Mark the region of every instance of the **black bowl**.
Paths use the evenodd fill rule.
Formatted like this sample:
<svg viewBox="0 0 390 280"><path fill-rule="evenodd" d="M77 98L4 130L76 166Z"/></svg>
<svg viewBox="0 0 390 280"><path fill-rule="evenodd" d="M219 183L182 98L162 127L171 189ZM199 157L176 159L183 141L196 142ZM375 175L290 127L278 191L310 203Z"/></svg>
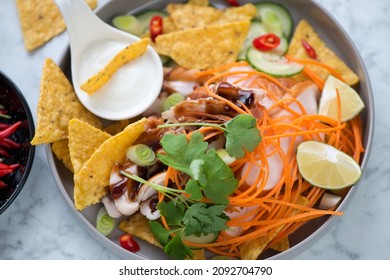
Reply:
<svg viewBox="0 0 390 280"><path fill-rule="evenodd" d="M28 105L24 97L20 91L10 79L0 72L0 104L4 106L7 111L7 114L11 116L11 120L5 120L1 119L0 122L11 124L21 120L21 124L17 131L10 138L20 144L20 148L9 150L10 157L4 158L4 163L10 164L14 163L18 163L22 166L11 174L1 178L0 180L7 184L8 187L0 188L0 214L8 208L18 195L22 189L29 175L33 162L35 150L35 147L30 145L30 142L34 134L34 122Z"/></svg>

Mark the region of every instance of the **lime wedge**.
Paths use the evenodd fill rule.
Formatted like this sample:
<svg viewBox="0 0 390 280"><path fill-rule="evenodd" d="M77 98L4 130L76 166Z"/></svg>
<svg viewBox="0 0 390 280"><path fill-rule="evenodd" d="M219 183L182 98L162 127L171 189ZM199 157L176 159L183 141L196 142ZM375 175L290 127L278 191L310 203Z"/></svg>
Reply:
<svg viewBox="0 0 390 280"><path fill-rule="evenodd" d="M352 185L358 181L361 176L361 168L350 156L330 145L315 141L307 141L299 144L297 151L297 161L299 170L303 178L310 183L315 186L327 189L341 189Z"/></svg>
<svg viewBox="0 0 390 280"><path fill-rule="evenodd" d="M325 83L322 93L319 106L319 114L335 119L337 119L338 102L337 99L336 89L338 89L340 95L341 107L341 121L347 121L353 118L360 113L365 106L358 93L351 87L340 80L331 75L329 75Z"/></svg>

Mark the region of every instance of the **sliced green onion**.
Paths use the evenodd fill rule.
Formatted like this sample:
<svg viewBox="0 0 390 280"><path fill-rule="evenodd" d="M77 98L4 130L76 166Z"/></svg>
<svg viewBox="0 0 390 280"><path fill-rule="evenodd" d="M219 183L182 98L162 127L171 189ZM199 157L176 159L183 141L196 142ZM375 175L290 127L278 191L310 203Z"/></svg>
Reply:
<svg viewBox="0 0 390 280"><path fill-rule="evenodd" d="M121 16L117 16L112 20L112 24L117 28L134 35L139 36L143 34L145 30L145 26L135 17L130 15L119 15Z"/></svg>
<svg viewBox="0 0 390 280"><path fill-rule="evenodd" d="M96 226L97 230L105 236L109 235L113 230L115 225L115 219L109 216L107 211L105 207L102 207L98 212L96 220Z"/></svg>
<svg viewBox="0 0 390 280"><path fill-rule="evenodd" d="M217 153L220 158L224 161L226 165L229 165L233 163L236 159L235 157L231 157L226 150L227 149L219 149L218 151L217 149Z"/></svg>
<svg viewBox="0 0 390 280"><path fill-rule="evenodd" d="M163 111L167 111L168 110L172 107L181 102L184 101L185 97L181 94L177 93L174 93L167 97L168 98L164 101L163 106Z"/></svg>
<svg viewBox="0 0 390 280"><path fill-rule="evenodd" d="M136 144L138 145L134 145L129 148L128 149L126 153L127 158L129 159L136 164L140 166L146 166L154 164L156 161L156 156L154 152L151 148L146 145L142 144Z"/></svg>
<svg viewBox="0 0 390 280"><path fill-rule="evenodd" d="M0 113L0 118L5 119L11 119L11 116L4 114Z"/></svg>

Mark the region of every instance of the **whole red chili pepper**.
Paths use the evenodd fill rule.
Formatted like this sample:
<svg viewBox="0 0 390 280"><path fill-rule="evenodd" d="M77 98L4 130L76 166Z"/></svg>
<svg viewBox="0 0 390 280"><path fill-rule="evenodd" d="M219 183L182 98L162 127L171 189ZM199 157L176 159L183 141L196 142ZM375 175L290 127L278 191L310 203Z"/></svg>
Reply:
<svg viewBox="0 0 390 280"><path fill-rule="evenodd" d="M303 46L306 51L306 52L310 58L316 59L317 58L317 54L315 50L306 40L302 39L301 41Z"/></svg>
<svg viewBox="0 0 390 280"><path fill-rule="evenodd" d="M154 43L157 36L163 33L163 18L160 16L156 15L151 18L149 26L151 40L152 40Z"/></svg>
<svg viewBox="0 0 390 280"><path fill-rule="evenodd" d="M1 146L11 149L18 149L20 146L20 144L15 142L15 141L12 140L7 138L2 138L4 139L0 139L0 146Z"/></svg>
<svg viewBox="0 0 390 280"><path fill-rule="evenodd" d="M6 169L0 169L0 178L5 176L13 172L14 171L10 168Z"/></svg>
<svg viewBox="0 0 390 280"><path fill-rule="evenodd" d="M21 121L19 121L17 122L11 126L0 132L0 139L7 137L14 133L21 124Z"/></svg>
<svg viewBox="0 0 390 280"><path fill-rule="evenodd" d="M239 5L238 0L225 0L226 2L233 6L240 6L240 3Z"/></svg>
<svg viewBox="0 0 390 280"><path fill-rule="evenodd" d="M0 156L7 157L11 156L9 154L4 148L0 147Z"/></svg>
<svg viewBox="0 0 390 280"><path fill-rule="evenodd" d="M7 187L7 184L0 180L0 189Z"/></svg>
<svg viewBox="0 0 390 280"><path fill-rule="evenodd" d="M261 51L266 51L271 50L279 46L280 42L280 38L277 35L273 34L267 34L263 35L254 39L253 42L253 46L257 49Z"/></svg>

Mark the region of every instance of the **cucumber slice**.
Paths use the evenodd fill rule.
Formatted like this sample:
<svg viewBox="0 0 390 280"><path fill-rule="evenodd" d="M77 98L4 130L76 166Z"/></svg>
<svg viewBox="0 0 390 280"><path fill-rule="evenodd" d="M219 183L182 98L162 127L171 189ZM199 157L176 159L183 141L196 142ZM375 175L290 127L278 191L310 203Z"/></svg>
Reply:
<svg viewBox="0 0 390 280"><path fill-rule="evenodd" d="M275 3L271 2L263 2L255 4L257 11L255 18L261 21L266 24L269 28L274 28L278 24L278 20L280 20L282 31L288 40L290 39L292 34L293 28L293 20L291 15L289 11L285 7L280 4Z"/></svg>
<svg viewBox="0 0 390 280"><path fill-rule="evenodd" d="M260 71L276 77L286 77L295 75L299 73L304 69L304 65L293 62L288 62L287 58L272 54L259 51L253 47L249 47L247 54L247 59L251 66Z"/></svg>
<svg viewBox="0 0 390 280"><path fill-rule="evenodd" d="M238 60L244 60L246 59L246 55L248 48L252 46L252 43L254 39L267 33L263 25L263 24L258 21L253 21L252 20L251 25L246 38L239 53Z"/></svg>
<svg viewBox="0 0 390 280"><path fill-rule="evenodd" d="M206 244L214 242L217 238L219 236L213 233L209 233L211 234L204 235L202 234L201 236L191 235L187 236L183 234L181 236L183 241L187 241L193 243L202 244Z"/></svg>
<svg viewBox="0 0 390 280"><path fill-rule="evenodd" d="M144 27L142 23L135 17L130 15L121 15L113 18L112 22L113 26L119 29L132 34L136 36L141 36L144 32Z"/></svg>
<svg viewBox="0 0 390 280"><path fill-rule="evenodd" d="M272 50L266 52L266 53L270 53L275 54L281 56L282 56L287 53L288 49L289 46L288 41L284 35L282 35L281 34L280 39L281 40L279 46Z"/></svg>
<svg viewBox="0 0 390 280"><path fill-rule="evenodd" d="M136 15L136 16L139 21L143 24L144 28L144 32L146 32L147 31L149 27L150 21L152 17L157 15L163 17L167 17L167 13L161 10L149 10Z"/></svg>
<svg viewBox="0 0 390 280"><path fill-rule="evenodd" d="M248 50L248 48L252 46L253 40L258 37L273 32L271 32L265 28L265 27L261 22L257 21L252 21L248 34L239 53L238 60L246 60L246 54ZM287 38L283 35L277 35L280 36L281 41L278 47L274 49L267 52L267 53L271 53L282 56L283 55L287 52L289 44Z"/></svg>

